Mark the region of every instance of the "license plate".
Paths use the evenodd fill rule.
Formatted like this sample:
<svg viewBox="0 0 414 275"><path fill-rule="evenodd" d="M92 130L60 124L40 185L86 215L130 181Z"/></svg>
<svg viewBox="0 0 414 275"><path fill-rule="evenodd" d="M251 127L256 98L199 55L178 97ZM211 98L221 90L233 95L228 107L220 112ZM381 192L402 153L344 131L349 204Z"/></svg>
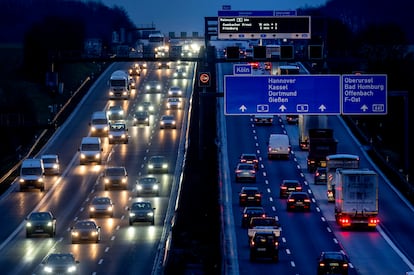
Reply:
<svg viewBox="0 0 414 275"><path fill-rule="evenodd" d="M335 267L340 265L338 264L340 263L330 263L329 266L335 266Z"/></svg>
<svg viewBox="0 0 414 275"><path fill-rule="evenodd" d="M302 205L304 203L302 202L296 202L297 205Z"/></svg>
<svg viewBox="0 0 414 275"><path fill-rule="evenodd" d="M257 251L262 252L266 251L266 248L257 248Z"/></svg>
<svg viewBox="0 0 414 275"><path fill-rule="evenodd" d="M253 198L255 197L249 197L246 199L251 200L255 199Z"/></svg>

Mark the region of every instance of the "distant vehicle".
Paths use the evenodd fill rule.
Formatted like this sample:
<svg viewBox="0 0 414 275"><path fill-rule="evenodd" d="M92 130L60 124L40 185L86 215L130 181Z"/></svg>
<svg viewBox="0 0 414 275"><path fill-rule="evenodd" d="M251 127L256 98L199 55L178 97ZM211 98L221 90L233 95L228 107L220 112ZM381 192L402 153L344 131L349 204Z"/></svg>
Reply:
<svg viewBox="0 0 414 275"><path fill-rule="evenodd" d="M349 275L348 274L349 265L347 257L342 253L338 251L324 251L326 252L321 252L321 253L318 259L317 268L317 274L319 275L332 274Z"/></svg>
<svg viewBox="0 0 414 275"><path fill-rule="evenodd" d="M302 191L302 187L301 183L297 180L283 180L280 186L280 190L279 193L280 198L284 198L288 197L291 192L300 191Z"/></svg>
<svg viewBox="0 0 414 275"><path fill-rule="evenodd" d="M155 219L154 216L155 208L153 208L151 202L147 201L141 201L137 202L133 202L132 205L128 208L129 214L129 225L133 225L136 222L148 222L152 225L156 224L155 223Z"/></svg>
<svg viewBox="0 0 414 275"><path fill-rule="evenodd" d="M109 98L112 99L129 99L130 97L131 81L129 74L126 72L121 70L117 70L112 73L109 80Z"/></svg>
<svg viewBox="0 0 414 275"><path fill-rule="evenodd" d="M327 180L327 168L317 167L314 174L314 184L320 184L318 183L326 184Z"/></svg>
<svg viewBox="0 0 414 275"><path fill-rule="evenodd" d="M134 76L140 76L141 74L141 69L138 63L134 63L129 69L129 75Z"/></svg>
<svg viewBox="0 0 414 275"><path fill-rule="evenodd" d="M108 197L102 196L104 197L94 197L91 202L89 206L89 218L93 218L97 216L106 216L113 217L114 215L114 205L111 199Z"/></svg>
<svg viewBox="0 0 414 275"><path fill-rule="evenodd" d="M103 150L100 138L98 137L83 137L81 143L81 144L78 150L80 153L80 164L82 165L88 163L97 163L99 166L102 162L102 154Z"/></svg>
<svg viewBox="0 0 414 275"><path fill-rule="evenodd" d="M307 211L310 211L311 207L311 201L309 196L308 193L304 192L291 192L288 197L286 201L286 206L287 211L290 211L294 209L299 209Z"/></svg>
<svg viewBox="0 0 414 275"><path fill-rule="evenodd" d="M265 62L264 65L264 69L267 70L271 70L272 68L272 63L270 62Z"/></svg>
<svg viewBox="0 0 414 275"><path fill-rule="evenodd" d="M249 65L251 65L252 69L256 70L260 68L260 63L255 61L251 61L253 62L248 62Z"/></svg>
<svg viewBox="0 0 414 275"><path fill-rule="evenodd" d="M335 181L336 171L338 168L345 169L358 169L360 165L360 159L358 155L346 154L335 154L326 156L326 162L327 184L327 194L328 202L334 202L335 200L334 192L335 186Z"/></svg>
<svg viewBox="0 0 414 275"><path fill-rule="evenodd" d="M71 240L72 244L77 243L88 242L92 242L99 243L101 239L101 228L92 220L78 220L75 224L70 230L71 234Z"/></svg>
<svg viewBox="0 0 414 275"><path fill-rule="evenodd" d="M41 262L42 270L43 274L79 274L78 270L78 266L80 262L76 260L72 253L51 253Z"/></svg>
<svg viewBox="0 0 414 275"><path fill-rule="evenodd" d="M113 105L109 107L107 111L107 117L109 121L109 123L113 123L117 121L124 120L125 118L125 113L121 105Z"/></svg>
<svg viewBox="0 0 414 275"><path fill-rule="evenodd" d="M182 68L177 68L173 75L174 78L186 78L187 76L187 72Z"/></svg>
<svg viewBox="0 0 414 275"><path fill-rule="evenodd" d="M262 200L262 195L258 188L259 187L247 186L243 186L239 194L239 205L241 206L252 205L256 205L261 206Z"/></svg>
<svg viewBox="0 0 414 275"><path fill-rule="evenodd" d="M242 153L240 157L240 163L242 163L253 164L256 170L258 169L258 158L256 154L254 153Z"/></svg>
<svg viewBox="0 0 414 275"><path fill-rule="evenodd" d="M128 130L127 126L125 122L117 122L115 123L111 123L109 127L108 137L109 143L110 144L120 143L124 144L128 144L129 140Z"/></svg>
<svg viewBox="0 0 414 275"><path fill-rule="evenodd" d="M149 114L147 111L138 111L133 114L133 126L142 125L148 126L150 125Z"/></svg>
<svg viewBox="0 0 414 275"><path fill-rule="evenodd" d="M300 74L300 67L297 65L281 65L283 66L279 66L277 70L277 75L296 75Z"/></svg>
<svg viewBox="0 0 414 275"><path fill-rule="evenodd" d="M168 128L172 129L176 129L176 121L174 116L172 115L163 115L160 120L160 129L164 129Z"/></svg>
<svg viewBox="0 0 414 275"><path fill-rule="evenodd" d="M44 176L45 175L44 166L42 159L38 158L29 158L24 160L23 161L20 170L20 176L19 181L20 191L31 188L38 188L42 193L45 189Z"/></svg>
<svg viewBox="0 0 414 275"><path fill-rule="evenodd" d="M279 262L279 241L277 237L271 232L266 232L256 231L250 241L250 261L255 261L258 257L267 258L271 258L275 262Z"/></svg>
<svg viewBox="0 0 414 275"><path fill-rule="evenodd" d="M154 93L154 92L156 93L160 93L162 88L161 84L157 81L149 81L145 86L145 91L151 93L151 92Z"/></svg>
<svg viewBox="0 0 414 275"><path fill-rule="evenodd" d="M168 96L171 97L181 97L183 93L181 87L177 86L171 86L168 90Z"/></svg>
<svg viewBox="0 0 414 275"><path fill-rule="evenodd" d="M108 135L108 127L109 121L106 112L102 111L97 111L92 114L92 115L91 119L89 123L90 129L90 135L93 136L102 136L104 137Z"/></svg>
<svg viewBox="0 0 414 275"><path fill-rule="evenodd" d="M272 115L254 115L254 123L258 125L260 124L263 125L272 125L273 123L274 116Z"/></svg>
<svg viewBox="0 0 414 275"><path fill-rule="evenodd" d="M121 188L125 190L129 189L128 188L128 174L126 168L123 166L111 166L105 168L102 175L102 179L104 184L104 188L105 190L109 190L111 188Z"/></svg>
<svg viewBox="0 0 414 275"><path fill-rule="evenodd" d="M146 111L150 114L153 114L155 109L154 105L150 102L146 101L143 102L138 105L138 106L137 110L140 111Z"/></svg>
<svg viewBox="0 0 414 275"><path fill-rule="evenodd" d="M272 159L278 157L278 158L282 158L289 159L289 156L291 151L291 147L288 135L286 134L271 134L269 138L268 145L268 159Z"/></svg>
<svg viewBox="0 0 414 275"><path fill-rule="evenodd" d="M43 162L45 175L59 175L60 173L60 165L59 158L57 154L45 154L41 156L41 158Z"/></svg>
<svg viewBox="0 0 414 275"><path fill-rule="evenodd" d="M34 235L47 235L50 237L54 237L56 234L56 219L53 214L49 211L45 211L41 212L33 212L26 217L26 237L28 238L33 236Z"/></svg>
<svg viewBox="0 0 414 275"><path fill-rule="evenodd" d="M245 228L249 225L251 218L256 217L266 217L266 214L264 208L260 206L245 206L242 213L241 227Z"/></svg>
<svg viewBox="0 0 414 275"><path fill-rule="evenodd" d="M278 222L275 217L254 217L250 219L250 222L248 226L248 236L249 242L253 237L256 232L269 232L276 236L274 237L279 237L281 232L281 228Z"/></svg>
<svg viewBox="0 0 414 275"><path fill-rule="evenodd" d="M158 69L163 69L161 68L170 69L170 62L168 61L159 61L158 64Z"/></svg>
<svg viewBox="0 0 414 275"><path fill-rule="evenodd" d="M299 119L299 115L286 115L286 120L288 124L298 124Z"/></svg>
<svg viewBox="0 0 414 275"><path fill-rule="evenodd" d="M158 196L159 194L159 182L157 178L153 176L143 176L138 179L136 183L137 196L146 195L148 194Z"/></svg>
<svg viewBox="0 0 414 275"><path fill-rule="evenodd" d="M169 97L171 98L167 98L167 102L166 105L167 109L182 109L182 103L183 103L181 98L175 97Z"/></svg>
<svg viewBox="0 0 414 275"><path fill-rule="evenodd" d="M334 138L333 133L333 129L329 128L324 129L309 129L309 152L307 158L307 168L309 172L313 173L317 167L326 167L326 157L332 154L336 154L337 150L337 145L338 141Z"/></svg>
<svg viewBox="0 0 414 275"><path fill-rule="evenodd" d="M155 155L157 156L151 156L148 161L147 165L147 169L148 173L158 173L156 172L166 173L168 172L169 166L166 158L163 156Z"/></svg>
<svg viewBox="0 0 414 275"><path fill-rule="evenodd" d="M242 163L238 163L235 170L235 178L236 182L246 181L255 182L256 182L256 169L254 164Z"/></svg>
<svg viewBox="0 0 414 275"><path fill-rule="evenodd" d="M335 217L336 221L341 228L362 227L374 230L379 223L378 213L379 215L378 200L378 176L374 171L366 169L337 169L335 177Z"/></svg>

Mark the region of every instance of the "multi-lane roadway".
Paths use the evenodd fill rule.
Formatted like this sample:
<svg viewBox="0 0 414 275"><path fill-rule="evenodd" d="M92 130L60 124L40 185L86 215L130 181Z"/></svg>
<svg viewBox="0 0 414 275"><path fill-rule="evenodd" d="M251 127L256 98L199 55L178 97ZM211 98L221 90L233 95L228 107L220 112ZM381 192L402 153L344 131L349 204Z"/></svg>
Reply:
<svg viewBox="0 0 414 275"><path fill-rule="evenodd" d="M350 265L349 274L402 274L413 269L414 252L410 240L414 227L412 220L414 216L413 208L390 184L387 180L381 177L379 192L380 224L375 231L342 231L335 222L333 204L327 202L326 191L323 185L314 185L313 176L306 171L306 152L300 150L298 144L298 132L297 125L288 125L284 116L276 116L272 126L256 126L251 116L220 116L224 119L219 124L221 136L222 152L221 165L222 177L226 183L221 196L230 199L224 205L231 217L224 224L235 230L227 234L225 249L229 256L227 271L234 274L249 274L253 273L272 274L316 274L317 258L322 251L342 251L349 257ZM280 259L278 263L268 261L250 262L246 228L241 228L241 212L243 208L238 205L238 194L242 186L258 186L263 195L263 204L267 215L276 217L280 222L282 230L280 240ZM312 198L311 212L286 212L286 199L279 198L279 185L283 179L298 179ZM365 148L361 147L352 136L339 116L328 116L328 126L334 129L335 137L339 140L337 152L356 154L361 157L361 167L376 169L366 155ZM257 183L236 183L234 179L234 169L242 153L255 153L259 158L259 169L257 173ZM267 141L271 133L285 133L289 135L293 151L289 160L267 160ZM222 64L219 68L221 76L232 73L232 64ZM253 74L269 74L262 70L256 70ZM220 79L220 89L223 89L223 78ZM224 102L218 109L222 112ZM272 68L278 67L276 62ZM233 249L238 252L230 253Z"/></svg>
<svg viewBox="0 0 414 275"><path fill-rule="evenodd" d="M160 247L160 239L165 238L164 223L172 207L169 207L171 193L174 201L176 197L178 181L184 156L183 145L186 139L189 99L192 93L194 62L185 66L189 74L186 78L177 79L172 76L177 64L172 65L170 69L158 69L155 63L149 63L148 68L142 71L141 76L136 76L137 89L133 90L129 100L109 100L107 82L111 73L118 69L128 70L130 63L117 63L112 65L102 74L70 117L60 128L39 154L48 153L59 154L62 175L46 177L46 191L32 190L21 193L17 182L1 197L0 204L2 210L0 237L0 274L42 274L42 259L51 252L71 252L79 262L79 274L152 274ZM79 165L79 154L78 150L82 137L89 135L89 121L94 111L103 111L113 104L121 105L127 114L126 119L129 129L129 144L109 144L106 137L102 138L104 158L103 165ZM88 206L94 196L109 196L115 204L114 217L98 217L94 219L101 228L101 241L97 243L88 243L72 244L70 236L70 227L78 220L89 218ZM168 173L155 174L160 183L159 196L147 196L137 197L135 186L137 178L147 174L147 160L154 155L161 155L167 158L169 165ZM25 238L25 218L31 211L51 211L57 217L57 232L54 238L40 237ZM127 207L135 200L149 200L155 208L155 225L145 223L129 225ZM101 178L101 174L105 166L125 166L128 173L128 190L105 190ZM150 101L155 107L155 111L150 117L150 126L132 126L132 115L142 101ZM170 110L166 108L167 90L172 85L182 87L184 105L182 109ZM159 123L160 117L165 114L174 114L177 121L177 129L160 129ZM147 93L143 87L149 80L157 80L162 86L161 92Z"/></svg>

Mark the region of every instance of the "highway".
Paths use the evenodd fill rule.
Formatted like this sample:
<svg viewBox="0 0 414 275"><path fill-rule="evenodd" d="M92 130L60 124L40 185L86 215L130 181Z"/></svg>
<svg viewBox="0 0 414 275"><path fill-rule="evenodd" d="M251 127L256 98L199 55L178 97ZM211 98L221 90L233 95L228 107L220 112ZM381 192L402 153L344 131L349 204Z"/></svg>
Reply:
<svg viewBox="0 0 414 275"><path fill-rule="evenodd" d="M102 74L70 117L57 131L39 155L45 153L59 154L62 172L61 176L47 176L46 181L46 190L42 194L38 189L20 193L17 181L1 198L0 206L4 210L1 218L2 230L0 230L0 264L1 274L42 274L40 264L46 255L53 252L71 252L79 262L79 274L152 274L161 238L165 237L164 228L170 205L170 195L174 206L184 155L183 147L186 139L188 112L193 84L194 62L185 67L189 74L185 79L173 79L174 64L170 69L158 69L155 63L150 62L147 70L143 70L141 76L136 77L137 88L133 90L130 100L108 100L108 89L107 82L111 73L120 69L127 70L130 63L114 63ZM108 145L107 138L103 138L105 160L103 165L79 165L79 156L78 149L82 137L89 135L89 122L92 112L106 110L108 105L120 104L126 112L129 129L129 143ZM94 219L101 228L101 241L96 243L71 244L70 229L76 220L89 219L88 206L94 196L109 196L115 204L114 218L100 217ZM153 155L164 155L169 163L169 173L155 174L160 183L160 196L136 197L135 182L138 177L147 174L146 167L147 160ZM41 237L25 238L25 218L31 211L51 211L57 217L57 233L55 238L45 238ZM135 224L129 227L127 207L135 200L149 200L155 208L155 225L145 224ZM101 179L101 173L105 166L125 166L128 172L128 190L111 190L105 191ZM142 101L151 101L155 107L155 112L150 117L150 126L133 126L131 122L133 112ZM167 89L172 85L177 85L183 88L185 108L176 110L166 110L165 105ZM175 114L177 121L177 129L159 129L159 120L162 114ZM162 85L162 93L146 93L143 86L150 80L158 80Z"/></svg>
<svg viewBox="0 0 414 275"><path fill-rule="evenodd" d="M223 224L235 230L227 233L225 253L235 248L238 253L231 253L226 271L233 274L249 274L253 273L272 274L316 274L317 258L321 251L343 251L349 257L350 263L349 274L405 274L406 271L413 270L414 251L410 243L414 214L412 206L398 194L382 176L379 191L380 224L375 231L342 231L335 222L333 204L327 202L325 185L313 185L313 176L307 172L306 165L307 153L299 150L297 125L288 125L284 116L276 116L272 126L255 125L251 116L223 116L223 100L218 108L223 118L218 124L221 134L222 155L220 171L223 171L221 177L225 183L222 192L222 197L229 198L229 202L224 204L231 217ZM242 186L258 186L263 195L263 204L267 215L274 216L279 220L282 228L280 243L279 262L275 263L265 260L251 263L249 259L249 248L247 240L247 229L241 227L241 212L243 208L238 205L238 194ZM312 200L311 212L287 212L285 199L279 199L279 185L283 179L296 179L303 183ZM328 116L328 126L334 129L335 137L339 140L338 152L361 155L361 167L376 169L366 156L365 149L358 144L340 118L336 116ZM234 179L234 169L242 153L256 153L259 158L259 168L257 176L257 183L236 183ZM289 135L293 151L289 160L268 160L266 143L271 133L285 133ZM220 64L218 68L220 76L232 73L232 64ZM223 90L223 76L219 81L219 89ZM257 70L253 74L263 74L268 72ZM273 64L274 69L279 65Z"/></svg>

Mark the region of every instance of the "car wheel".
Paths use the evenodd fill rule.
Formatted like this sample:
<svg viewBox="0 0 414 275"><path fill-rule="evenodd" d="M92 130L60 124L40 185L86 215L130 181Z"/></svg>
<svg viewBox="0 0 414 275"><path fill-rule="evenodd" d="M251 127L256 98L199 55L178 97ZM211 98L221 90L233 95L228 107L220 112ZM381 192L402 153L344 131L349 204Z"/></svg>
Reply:
<svg viewBox="0 0 414 275"><path fill-rule="evenodd" d="M133 223L130 219L129 222L130 227Z"/></svg>
<svg viewBox="0 0 414 275"><path fill-rule="evenodd" d="M274 255L272 258L274 262L278 262L279 260L279 256L278 255Z"/></svg>
<svg viewBox="0 0 414 275"><path fill-rule="evenodd" d="M45 190L44 186L40 187L40 192L44 192Z"/></svg>
<svg viewBox="0 0 414 275"><path fill-rule="evenodd" d="M250 254L250 261L255 261L256 257L254 253L252 251Z"/></svg>
<svg viewBox="0 0 414 275"><path fill-rule="evenodd" d="M151 221L151 225L154 225L155 223L154 219Z"/></svg>
<svg viewBox="0 0 414 275"><path fill-rule="evenodd" d="M94 218L94 215L92 214L89 215L90 218Z"/></svg>
<svg viewBox="0 0 414 275"><path fill-rule="evenodd" d="M26 232L26 238L30 238L31 236L32 235L28 232Z"/></svg>

